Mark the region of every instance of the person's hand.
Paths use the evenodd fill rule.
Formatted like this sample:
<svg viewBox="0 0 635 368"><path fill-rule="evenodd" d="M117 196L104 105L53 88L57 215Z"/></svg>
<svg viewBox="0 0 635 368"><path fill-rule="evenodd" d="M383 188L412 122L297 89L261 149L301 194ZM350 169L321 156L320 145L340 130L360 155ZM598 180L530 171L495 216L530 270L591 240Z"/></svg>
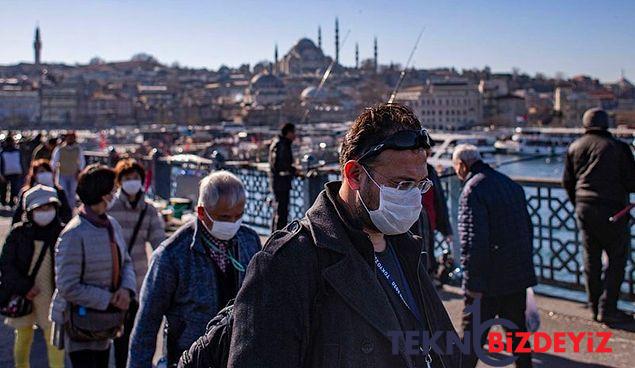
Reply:
<svg viewBox="0 0 635 368"><path fill-rule="evenodd" d="M37 286L33 286L27 293L25 296L25 298L29 300L33 300L40 292L40 290Z"/></svg>
<svg viewBox="0 0 635 368"><path fill-rule="evenodd" d="M474 299L478 299L482 297L483 295L483 293L482 292L478 292L467 290L466 289L465 293L468 297L469 296Z"/></svg>
<svg viewBox="0 0 635 368"><path fill-rule="evenodd" d="M446 242L451 245L453 244L453 235L450 234L445 237Z"/></svg>
<svg viewBox="0 0 635 368"><path fill-rule="evenodd" d="M111 299L111 304L116 307L122 310L126 310L129 308L130 302L130 294L129 290L125 289L118 289L113 295Z"/></svg>

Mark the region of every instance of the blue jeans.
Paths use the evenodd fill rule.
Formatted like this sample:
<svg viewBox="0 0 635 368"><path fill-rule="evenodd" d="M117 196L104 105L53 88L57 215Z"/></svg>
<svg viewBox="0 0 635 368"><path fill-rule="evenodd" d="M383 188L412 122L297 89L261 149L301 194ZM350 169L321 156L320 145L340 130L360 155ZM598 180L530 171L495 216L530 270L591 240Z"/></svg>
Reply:
<svg viewBox="0 0 635 368"><path fill-rule="evenodd" d="M66 194L69 205L71 210L75 208L76 204L76 199L77 179L75 175L64 175L60 174L58 177L58 184L62 187Z"/></svg>

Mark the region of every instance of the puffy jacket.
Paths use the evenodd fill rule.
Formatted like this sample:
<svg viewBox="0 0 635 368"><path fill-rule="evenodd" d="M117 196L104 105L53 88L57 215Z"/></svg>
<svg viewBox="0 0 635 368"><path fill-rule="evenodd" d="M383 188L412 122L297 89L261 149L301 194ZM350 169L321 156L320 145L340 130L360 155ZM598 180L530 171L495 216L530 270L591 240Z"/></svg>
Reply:
<svg viewBox="0 0 635 368"><path fill-rule="evenodd" d="M134 267L137 283L136 295L139 295L142 283L148 268L148 257L146 251L146 243L150 244L153 250L157 248L160 244L166 238L164 221L161 216L151 203L145 199L145 194L141 195L135 208L134 209L128 199L127 195L120 190L117 194L115 202L113 206L107 213L115 218L121 226L123 238L130 252ZM144 209L147 209L142 222L140 225L135 242L130 251L130 244L129 244L140 215Z"/></svg>
<svg viewBox="0 0 635 368"><path fill-rule="evenodd" d="M463 286L468 290L494 296L514 293L536 284L532 253L533 230L523 188L508 177L496 171L482 161L478 161L472 166L459 200L459 211L458 226L461 245L461 262L464 272Z"/></svg>
<svg viewBox="0 0 635 368"><path fill-rule="evenodd" d="M56 289L52 302L51 319L58 324L64 324L64 314L67 309L67 302L98 310L107 310L112 296L112 276L113 268L109 234L107 229L97 227L84 217L78 215L74 217L64 229L57 242L55 255ZM131 259L126 250L126 246L121 235L121 228L115 219L109 216L109 220L112 224L120 256L120 274L121 278L120 287L129 290L134 298L136 287L135 275ZM69 352L88 349L97 350L103 350L109 348L110 340L104 340L85 342L71 340L66 336L65 349Z"/></svg>
<svg viewBox="0 0 635 368"><path fill-rule="evenodd" d="M628 202L630 193L635 192L635 161L633 157L633 153L627 144L615 138L607 131L590 130L570 145L568 149L562 183L572 203L583 202L594 204L600 203L618 210L624 207Z"/></svg>

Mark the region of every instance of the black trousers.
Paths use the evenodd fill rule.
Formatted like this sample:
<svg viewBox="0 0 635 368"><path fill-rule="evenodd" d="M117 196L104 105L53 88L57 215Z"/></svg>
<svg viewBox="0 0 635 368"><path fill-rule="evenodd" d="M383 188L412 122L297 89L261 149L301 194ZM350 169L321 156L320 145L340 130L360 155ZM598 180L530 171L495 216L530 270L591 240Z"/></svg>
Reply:
<svg viewBox="0 0 635 368"><path fill-rule="evenodd" d="M583 242L586 285L589 303L594 313L599 314L615 312L617 308L621 285L624 279L629 243L628 215L616 223L609 222L609 217L620 210L617 206L593 205L579 202L576 206L576 212L581 241ZM602 268L602 254L604 250L608 257L608 265L603 275Z"/></svg>
<svg viewBox="0 0 635 368"><path fill-rule="evenodd" d="M471 313L464 311L462 324L464 333L468 331L472 334L475 328L475 324L479 324L497 317L509 320L519 327L518 331L506 329L507 332L526 332L526 322L525 318L526 300L526 291L523 291L503 296L490 296L484 295L480 300L480 321L475 321L475 316ZM531 354L513 354L518 358L515 363L517 368L532 367ZM478 358L472 351L472 354L464 358L463 368L474 368L478 362ZM486 329L481 336L481 346L483 346L486 342L489 329ZM466 307L471 306L476 300L466 295L465 304ZM512 347L515 349L520 339L516 338L512 338Z"/></svg>
<svg viewBox="0 0 635 368"><path fill-rule="evenodd" d="M73 368L108 368L109 364L109 349L104 350L83 350L71 352L69 353L69 357L71 361Z"/></svg>
<svg viewBox="0 0 635 368"><path fill-rule="evenodd" d="M283 229L287 225L288 221L289 212L290 196L290 190L274 190L275 204L275 213L273 217L272 226L272 232L278 230Z"/></svg>
<svg viewBox="0 0 635 368"><path fill-rule="evenodd" d="M4 180L0 181L0 205L6 206L9 202L7 201L8 181Z"/></svg>
<svg viewBox="0 0 635 368"><path fill-rule="evenodd" d="M124 330L122 335L114 340L113 344L114 348L115 364L116 368L126 368L128 356L130 335L132 331L134 324L135 318L138 311L139 306L137 300L132 300L130 304L129 309L124 322Z"/></svg>

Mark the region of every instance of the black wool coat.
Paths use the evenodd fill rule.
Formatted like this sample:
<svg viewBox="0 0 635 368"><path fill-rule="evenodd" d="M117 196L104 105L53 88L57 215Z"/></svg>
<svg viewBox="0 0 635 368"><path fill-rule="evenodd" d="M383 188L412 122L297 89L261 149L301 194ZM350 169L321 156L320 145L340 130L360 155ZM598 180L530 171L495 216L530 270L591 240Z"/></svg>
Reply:
<svg viewBox="0 0 635 368"><path fill-rule="evenodd" d="M237 297L234 309L233 333L228 367L237 368L268 367L272 368L297 367L366 367L387 368L425 366L422 355L410 356L402 343L393 346L390 336L391 332L403 330L400 323L404 316L397 314L391 305L397 297L395 293L386 293L380 284L375 265L372 243L356 225L357 221L349 216L338 196L341 183L332 181L319 196L303 220L292 222L284 230L274 233L263 249L252 260L248 268L245 281ZM430 330L456 333L445 309L420 260L420 243L409 234L387 237L396 252L419 308L425 316ZM433 355L432 367L460 367L460 355ZM440 341L441 348L445 351L445 344Z"/></svg>

